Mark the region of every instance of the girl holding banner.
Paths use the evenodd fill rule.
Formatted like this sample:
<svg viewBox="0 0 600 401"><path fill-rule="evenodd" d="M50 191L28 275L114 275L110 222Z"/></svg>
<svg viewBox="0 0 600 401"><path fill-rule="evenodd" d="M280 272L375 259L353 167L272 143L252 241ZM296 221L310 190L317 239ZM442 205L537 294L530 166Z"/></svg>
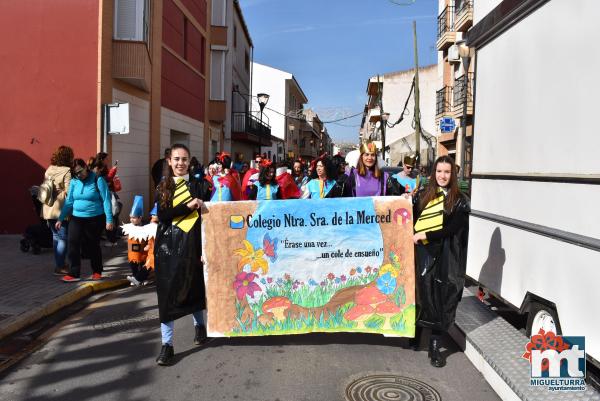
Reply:
<svg viewBox="0 0 600 401"><path fill-rule="evenodd" d="M203 179L197 179L189 174L190 160L190 153L186 145L174 144L163 175L164 177L158 187L157 199L158 207L157 215L159 221L154 245L156 284L162 339L162 349L156 361L159 365L171 365L174 355L173 340L174 320L189 314L193 315L195 330L194 344L199 345L208 340L202 310L206 308L205 292L201 256L201 228L199 210L210 195L209 183Z"/></svg>
<svg viewBox="0 0 600 401"><path fill-rule="evenodd" d="M343 191L341 186L336 182L337 174L336 169L330 157L323 155L316 159L315 160L315 167L311 174L311 179L305 187L302 197L304 199L309 198L313 199L324 198L332 198L341 197Z"/></svg>
<svg viewBox="0 0 600 401"><path fill-rule="evenodd" d="M417 332L412 346L418 347L421 328L426 327L432 329L429 344L429 355L431 364L436 367L443 367L446 361L439 351L441 337L454 322L457 307L462 295L465 279L468 230L468 217L470 206L468 198L459 190L454 160L448 156L441 156L436 161L426 187L420 190L413 199L414 207L414 233L413 240L415 244L416 289L418 313L417 318Z"/></svg>

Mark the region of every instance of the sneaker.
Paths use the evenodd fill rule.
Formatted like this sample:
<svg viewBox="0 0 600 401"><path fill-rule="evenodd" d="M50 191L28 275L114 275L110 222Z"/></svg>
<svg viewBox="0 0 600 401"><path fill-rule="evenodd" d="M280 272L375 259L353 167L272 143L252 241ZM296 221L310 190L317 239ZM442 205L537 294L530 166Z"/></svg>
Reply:
<svg viewBox="0 0 600 401"><path fill-rule="evenodd" d="M65 282L69 283L72 282L78 282L82 280L78 277L74 277L69 275L65 275L64 277L63 275L62 281Z"/></svg>
<svg viewBox="0 0 600 401"><path fill-rule="evenodd" d="M64 268L55 268L53 275L58 276L62 276L69 275L70 272L69 271L67 268L63 267Z"/></svg>
<svg viewBox="0 0 600 401"><path fill-rule="evenodd" d="M163 366L167 366L172 364L174 357L174 349L172 345L167 344L163 344L159 355L156 359L157 364Z"/></svg>
<svg viewBox="0 0 600 401"><path fill-rule="evenodd" d="M94 273L90 276L89 280L92 281L97 281L102 280L102 276L101 273Z"/></svg>
<svg viewBox="0 0 600 401"><path fill-rule="evenodd" d="M202 326L193 326L195 327L195 331L194 344L196 345L200 345L204 344L209 341L208 336L207 338L207 333L205 325L200 325Z"/></svg>
<svg viewBox="0 0 600 401"><path fill-rule="evenodd" d="M125 278L130 281L130 285L135 286L140 286L141 283L133 276L128 276Z"/></svg>

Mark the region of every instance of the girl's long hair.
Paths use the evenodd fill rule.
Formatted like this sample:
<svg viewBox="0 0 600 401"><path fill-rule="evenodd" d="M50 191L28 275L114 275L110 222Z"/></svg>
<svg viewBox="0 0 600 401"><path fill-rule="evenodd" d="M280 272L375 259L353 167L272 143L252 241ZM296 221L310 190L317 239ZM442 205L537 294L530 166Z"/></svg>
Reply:
<svg viewBox="0 0 600 401"><path fill-rule="evenodd" d="M455 164L454 159L449 156L445 155L439 157L435 162L428 180L428 184L423 191L423 195L421 196L419 205L421 210L422 210L426 207L428 203L437 197L437 193L438 187L436 177L436 171L439 163L445 163L450 165L451 169L451 176L447 187L448 191L444 203L444 209L446 213L450 213L453 207L460 197L460 190L459 190Z"/></svg>
<svg viewBox="0 0 600 401"><path fill-rule="evenodd" d="M265 184L275 185L277 184L275 173L275 168L272 164L268 166L262 167L260 169L258 180L263 187ZM266 178L267 172L271 169L273 170L273 174L270 181L267 181L267 176Z"/></svg>
<svg viewBox="0 0 600 401"><path fill-rule="evenodd" d="M376 153L375 156L375 162L373 167L369 168L364 164L362 159L363 153L361 153L358 160L357 166L357 170L358 174L364 177L367 173L367 170L371 170L374 177L378 179L380 178L382 174L383 174L378 165L378 158Z"/></svg>
<svg viewBox="0 0 600 401"><path fill-rule="evenodd" d="M327 180L337 179L337 175L336 168L332 161L330 157L325 154L313 160L314 164L314 168L311 173L310 178L313 179L317 179L318 175L316 170L316 166L319 161L323 163Z"/></svg>
<svg viewBox="0 0 600 401"><path fill-rule="evenodd" d="M165 209L169 207L173 199L173 195L175 191L175 183L173 179L174 173L167 160L165 164L163 171L163 178L158 186L158 195L159 201L161 208ZM188 159L190 156L190 151L185 145L181 144L175 144L171 146L171 156L174 150L179 149L184 149L188 154Z"/></svg>

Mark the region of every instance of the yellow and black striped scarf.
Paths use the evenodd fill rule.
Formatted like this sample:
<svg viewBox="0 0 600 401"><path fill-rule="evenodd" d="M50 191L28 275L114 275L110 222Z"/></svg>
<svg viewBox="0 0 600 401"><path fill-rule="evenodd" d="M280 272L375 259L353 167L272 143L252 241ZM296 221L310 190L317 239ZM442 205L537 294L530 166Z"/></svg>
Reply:
<svg viewBox="0 0 600 401"><path fill-rule="evenodd" d="M438 189L438 196L429 202L423 210L414 227L415 233L435 231L443 228L443 216L445 196L444 192L440 189ZM427 244L428 240L422 240L423 244Z"/></svg>

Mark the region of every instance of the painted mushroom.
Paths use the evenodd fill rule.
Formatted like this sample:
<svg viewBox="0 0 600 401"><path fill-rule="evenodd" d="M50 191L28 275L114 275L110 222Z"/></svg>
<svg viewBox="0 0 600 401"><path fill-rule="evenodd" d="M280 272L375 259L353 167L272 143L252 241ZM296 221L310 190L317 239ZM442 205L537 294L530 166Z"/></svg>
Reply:
<svg viewBox="0 0 600 401"><path fill-rule="evenodd" d="M288 298L280 296L276 296L268 299L263 303L262 308L263 314L272 313L274 318L277 320L284 320L286 317L286 312L288 311L292 304Z"/></svg>
<svg viewBox="0 0 600 401"><path fill-rule="evenodd" d="M364 305L358 304L349 309L344 315L344 318L349 321L357 322L358 326L356 327L360 329L365 328L364 321L368 318L373 315L374 308L369 305Z"/></svg>
<svg viewBox="0 0 600 401"><path fill-rule="evenodd" d="M375 314L382 316L386 319L382 329L387 330L392 330L390 319L394 316L403 310L394 303L390 301L386 301L377 305L375 309Z"/></svg>
<svg viewBox="0 0 600 401"><path fill-rule="evenodd" d="M388 300L388 298L375 286L368 286L356 292L355 301L356 305L370 305L373 309L379 304Z"/></svg>

